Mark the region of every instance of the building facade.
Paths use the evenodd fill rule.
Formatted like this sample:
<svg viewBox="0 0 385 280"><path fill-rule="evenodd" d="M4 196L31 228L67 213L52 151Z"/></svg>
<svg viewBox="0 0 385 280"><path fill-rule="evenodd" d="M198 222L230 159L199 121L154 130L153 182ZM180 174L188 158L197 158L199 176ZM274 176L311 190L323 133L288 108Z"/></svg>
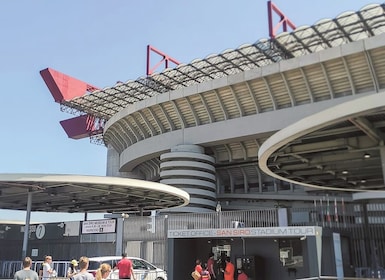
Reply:
<svg viewBox="0 0 385 280"><path fill-rule="evenodd" d="M335 19L321 21L312 26L299 28L290 33L285 32L269 40L264 40L232 50L142 78L102 89L96 89L83 83L78 98L66 99L63 93L56 100L66 107L84 113L76 121L87 118L94 125L74 137L85 134L103 142L108 149L107 164L107 176L135 178L172 185L190 193L190 204L184 207L162 211L162 215L193 215L209 213L215 215L229 211L249 211L257 209L309 209L286 216L287 222L272 227L295 226L299 223L322 227L325 247L323 261L336 254L331 248L341 242L346 274L357 273L357 268L379 271L385 266L383 250L383 198L385 153L383 147L385 127L383 104L371 104L364 109L338 116L324 124L321 119L335 116L330 113L355 103L367 103L371 96L380 99L385 92L385 20L384 5L369 5L356 13L343 14ZM224 250L233 237L214 238L209 234L200 238L170 238L167 227L167 239L161 247L174 262L183 257L178 252L190 246L201 246L205 251L220 247ZM306 260L312 263L303 275L314 276L321 272L317 257L310 254L317 246L317 237L306 237L306 246L297 246L306 252ZM285 246L273 235L264 240L280 254L280 248L289 248L273 261L282 269L282 259L293 259L294 246ZM125 238L130 248L144 236L126 232ZM238 233L236 249L237 255L245 255L243 236ZM264 247L254 239L252 255L268 254L269 248L259 252L256 248ZM196 230L196 223L192 223L193 229L188 224L174 230ZM365 162L360 156L370 150L372 158ZM234 228L232 224L225 227L220 224L208 228ZM307 120L319 122L318 126L309 126ZM43 74L57 75L48 69ZM355 195L367 191L373 195ZM358 174L354 179L348 169ZM265 279L279 279L273 274ZM207 246L215 239L216 246ZM337 270L325 272L338 274ZM279 135L280 141L272 141ZM372 216L374 209L378 216ZM340 236L334 239L334 232ZM175 276L183 276L174 271ZM302 237L297 235L296 242Z"/></svg>

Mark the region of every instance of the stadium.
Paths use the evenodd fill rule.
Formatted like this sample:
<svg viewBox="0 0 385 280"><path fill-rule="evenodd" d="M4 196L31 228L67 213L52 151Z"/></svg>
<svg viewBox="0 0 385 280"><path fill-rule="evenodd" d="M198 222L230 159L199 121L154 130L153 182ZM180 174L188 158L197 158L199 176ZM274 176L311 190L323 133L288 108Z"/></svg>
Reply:
<svg viewBox="0 0 385 280"><path fill-rule="evenodd" d="M385 77L385 4L368 5L356 12L346 12L333 19L320 21L311 26L295 27L273 3L269 2L269 17L274 12L281 16L283 25L293 28L277 35L270 23L270 38L242 46L183 65L149 45L148 52L154 51L163 56L164 61L177 64L176 68L168 68L156 74L148 67L147 76L100 89L50 68L42 70L41 74L51 93L64 111L73 113L76 117L60 122L69 137L75 139L90 137L91 141L107 146L107 176L124 177L162 183L182 189L190 194L190 203L182 208L168 209L159 213L177 217L202 217L198 215L273 209L287 221L273 226L322 226L326 249L333 248L333 232L341 234L344 273L357 275L364 271L381 273L385 263L384 201ZM171 247L176 250L169 257L174 264L187 259L177 254L176 249L191 244L211 243L214 236L204 235L200 240L175 238ZM314 260L303 274L314 276L321 273L320 257L314 256ZM247 226L248 219L229 218L227 227ZM308 258L318 242L316 230L306 248ZM331 271L326 268L328 264L326 252L322 259L322 271L337 275L340 267ZM233 248L240 255L244 255L241 249L243 240ZM179 279L183 274L170 268L171 275ZM217 247L228 245L226 240L217 239ZM265 240L258 239L253 245L262 247ZM275 234L264 236L270 238L274 247ZM262 255L261 251L252 251L252 255ZM265 279L279 279L272 274ZM300 268L295 266L295 272L301 275ZM219 228L226 221L219 219ZM126 240L136 238L127 234ZM278 258L276 266L282 265Z"/></svg>

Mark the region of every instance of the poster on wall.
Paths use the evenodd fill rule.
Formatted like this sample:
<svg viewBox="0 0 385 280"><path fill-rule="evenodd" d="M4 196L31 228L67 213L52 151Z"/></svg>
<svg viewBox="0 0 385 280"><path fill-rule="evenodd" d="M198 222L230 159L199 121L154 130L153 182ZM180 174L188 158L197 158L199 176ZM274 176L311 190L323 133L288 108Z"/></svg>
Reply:
<svg viewBox="0 0 385 280"><path fill-rule="evenodd" d="M80 230L80 221L71 221L69 222L65 222L65 229L64 236L79 236Z"/></svg>

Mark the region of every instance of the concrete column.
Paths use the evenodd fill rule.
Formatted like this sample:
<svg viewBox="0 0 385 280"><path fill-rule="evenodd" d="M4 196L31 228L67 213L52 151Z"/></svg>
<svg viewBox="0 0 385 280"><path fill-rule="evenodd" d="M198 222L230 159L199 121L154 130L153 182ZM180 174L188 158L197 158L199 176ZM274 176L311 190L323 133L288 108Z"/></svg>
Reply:
<svg viewBox="0 0 385 280"><path fill-rule="evenodd" d="M108 176L115 176L119 177L119 174L118 170L120 169L120 158L119 154L113 147L109 145L107 149L107 155L106 174Z"/></svg>
<svg viewBox="0 0 385 280"><path fill-rule="evenodd" d="M308 264L308 277L319 277L320 275L320 271L321 271L319 266L318 257L317 253L320 248L317 249L317 243L316 236L307 236L304 242L306 242L306 248Z"/></svg>
<svg viewBox="0 0 385 280"><path fill-rule="evenodd" d="M383 176L384 182L385 184L385 146L381 146L380 149L381 163Z"/></svg>
<svg viewBox="0 0 385 280"><path fill-rule="evenodd" d="M123 245L123 240L124 232L123 234L124 224L124 219L120 217L121 218L117 218L117 225L116 242L116 256L120 256L122 255Z"/></svg>
<svg viewBox="0 0 385 280"><path fill-rule="evenodd" d="M175 240L171 238L167 238L166 236L167 250L168 259L167 266L167 275L168 279L174 279L173 275L174 271L174 257L175 251L174 253L175 247Z"/></svg>
<svg viewBox="0 0 385 280"><path fill-rule="evenodd" d="M120 155L112 146L108 146L107 151L107 159L106 172L106 176L117 177L130 178L135 179L146 180L147 178L141 174L137 172L119 172L120 168Z"/></svg>

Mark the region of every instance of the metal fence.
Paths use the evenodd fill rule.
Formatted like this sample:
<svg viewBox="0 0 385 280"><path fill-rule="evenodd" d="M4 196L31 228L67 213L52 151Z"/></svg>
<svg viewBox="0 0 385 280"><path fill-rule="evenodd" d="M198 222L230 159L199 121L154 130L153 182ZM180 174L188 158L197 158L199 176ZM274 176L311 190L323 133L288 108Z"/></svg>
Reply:
<svg viewBox="0 0 385 280"><path fill-rule="evenodd" d="M0 278L13 278L15 272L23 268L22 263L22 261L0 261ZM67 271L70 264L70 262L64 261L56 261L52 262L52 264L53 269L57 272L57 277L50 277L54 280L59 280L63 278L66 278ZM32 264L31 269L39 273L39 270L42 265L43 261L34 261Z"/></svg>
<svg viewBox="0 0 385 280"><path fill-rule="evenodd" d="M370 203L364 202L362 203L348 204L332 202L332 203L317 204L311 208L294 208L288 209L289 225L294 226L300 226L315 225L330 229L333 231L349 236L350 242L352 263L356 269L356 276L363 277L385 279L385 271L383 267L385 264L385 203Z"/></svg>
<svg viewBox="0 0 385 280"><path fill-rule="evenodd" d="M342 277L344 278L333 276L318 276L318 277L300 278L295 280L373 280L373 278L366 278L348 277ZM381 278L375 278L378 279L383 279Z"/></svg>
<svg viewBox="0 0 385 280"><path fill-rule="evenodd" d="M356 268L356 276L363 278L373 278L373 272L382 270L385 263L385 203L344 203L333 201L334 202L325 201L315 202L313 207L303 208L287 208L287 226L319 226L348 235L351 249L351 263ZM246 227L273 227L280 226L278 216L279 208L239 211L224 211L204 213L171 214L156 216L156 223L155 233L148 231L149 217L130 217L124 221L124 227L123 240L124 244L130 244L129 248L136 251L128 253L144 258L162 268L167 267L166 243L168 230ZM21 267L21 262L12 262L0 261L1 278L13 278L13 273ZM58 277L64 276L69 264L68 262L55 262ZM39 262L36 262L34 269L38 270ZM375 278L379 278L376 274Z"/></svg>
<svg viewBox="0 0 385 280"><path fill-rule="evenodd" d="M168 230L187 229L196 229L219 228L249 227L271 227L278 226L277 213L276 207L271 209L236 211L225 211L204 213L175 214L168 217Z"/></svg>
<svg viewBox="0 0 385 280"><path fill-rule="evenodd" d="M351 253L351 263L356 269L356 276L373 278L373 271L382 271L385 263L385 203L346 203L332 199L325 199L314 203L313 207L299 208L285 208L287 212L287 226L319 226L349 236ZM248 227L271 227L280 226L278 217L279 208L239 211L227 211L203 213L197 213L161 215L156 217L156 233L150 233L147 229L148 217L130 217L125 225L124 243L140 240L142 247L141 252L150 246L149 242L162 246L166 240L167 230ZM164 250L158 256L140 255L144 258L154 262L160 267L167 267L167 257L163 254ZM153 251L162 251L158 249Z"/></svg>

